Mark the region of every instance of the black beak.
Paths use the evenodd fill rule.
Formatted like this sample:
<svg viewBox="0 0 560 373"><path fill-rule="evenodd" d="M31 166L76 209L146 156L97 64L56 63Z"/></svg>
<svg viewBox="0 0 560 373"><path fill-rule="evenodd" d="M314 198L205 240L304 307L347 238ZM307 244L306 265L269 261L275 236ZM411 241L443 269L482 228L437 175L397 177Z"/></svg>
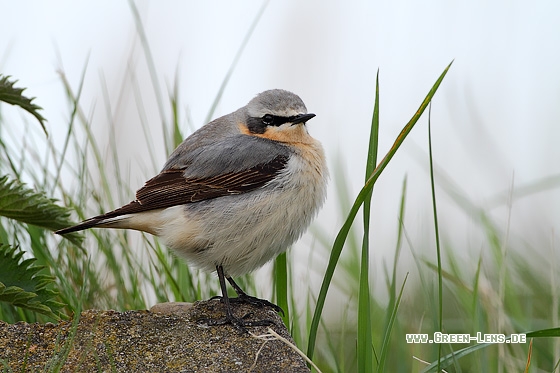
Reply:
<svg viewBox="0 0 560 373"><path fill-rule="evenodd" d="M304 123L316 116L316 115L312 113L307 113L309 114L300 114L296 115L292 121L291 120L292 125L298 124L300 123Z"/></svg>

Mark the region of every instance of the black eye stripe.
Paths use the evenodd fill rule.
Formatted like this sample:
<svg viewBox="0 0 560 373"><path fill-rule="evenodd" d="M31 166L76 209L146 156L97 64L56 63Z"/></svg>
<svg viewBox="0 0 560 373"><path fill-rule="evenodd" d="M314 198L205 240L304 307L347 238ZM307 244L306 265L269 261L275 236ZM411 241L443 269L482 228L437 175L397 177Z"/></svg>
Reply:
<svg viewBox="0 0 560 373"><path fill-rule="evenodd" d="M288 117L278 116L268 114L262 117L263 124L264 124L268 126L279 126L285 123L287 123L291 122L296 119L296 116L292 116Z"/></svg>
<svg viewBox="0 0 560 373"><path fill-rule="evenodd" d="M249 117L247 120L247 126L250 132L256 134L261 134L265 133L267 127L272 126L281 126L282 124L291 122L297 119L299 117L295 116L286 117L280 116L276 116L271 114L267 114L261 117Z"/></svg>

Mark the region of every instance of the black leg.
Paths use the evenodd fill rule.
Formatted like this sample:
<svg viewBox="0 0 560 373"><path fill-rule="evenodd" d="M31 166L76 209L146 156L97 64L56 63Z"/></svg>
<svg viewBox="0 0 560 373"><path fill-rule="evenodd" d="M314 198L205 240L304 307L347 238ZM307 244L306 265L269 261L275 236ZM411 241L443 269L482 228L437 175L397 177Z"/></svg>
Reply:
<svg viewBox="0 0 560 373"><path fill-rule="evenodd" d="M224 271L222 266L218 265L216 268L222 293L222 297L214 297L211 299L221 298L225 308L225 318L216 320L214 319L204 319L199 321L206 323L209 325L216 325L231 324L242 331L246 331L244 327L259 326L267 326L275 323L269 320L253 321L249 321L243 320L250 315L246 315L242 318L238 318L234 316L231 303L239 298L234 298L230 299L227 293ZM238 294L239 294L238 290L247 297L251 298L242 291L237 284L232 283L236 285L232 285ZM231 278L227 276L228 281L232 282Z"/></svg>
<svg viewBox="0 0 560 373"><path fill-rule="evenodd" d="M251 296L247 295L235 282L231 277L227 276L226 278L239 297L237 298L230 299L230 301L235 302L246 303L261 307L272 307L275 311L284 315L282 308L275 304L266 300Z"/></svg>
<svg viewBox="0 0 560 373"><path fill-rule="evenodd" d="M216 267L219 280L222 293L222 299L224 303L225 307L226 319L231 321L235 320L232 309L230 301L227 293L227 289L224 277L223 268L222 266L218 266Z"/></svg>

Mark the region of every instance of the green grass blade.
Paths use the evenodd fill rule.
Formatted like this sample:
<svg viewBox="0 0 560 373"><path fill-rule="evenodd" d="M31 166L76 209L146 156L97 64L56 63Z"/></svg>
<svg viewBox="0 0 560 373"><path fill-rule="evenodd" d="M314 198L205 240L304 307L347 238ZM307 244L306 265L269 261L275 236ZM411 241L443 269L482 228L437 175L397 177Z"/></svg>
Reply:
<svg viewBox="0 0 560 373"><path fill-rule="evenodd" d="M158 269L161 273L165 280L167 285L166 288L170 289L176 301L187 301L182 296L179 285L173 273L173 269L166 257L165 253L159 245L153 245L152 249L155 255L152 261L152 267ZM161 299L165 298L161 294ZM168 299L164 301L170 301Z"/></svg>
<svg viewBox="0 0 560 373"><path fill-rule="evenodd" d="M391 310L391 312L385 333L383 338L383 342L381 347L381 351L379 359L378 372L383 372L385 369L385 364L387 357L389 353L389 347L392 330L396 320L398 308L399 308L406 283L409 273L407 273L405 277L398 296L394 305Z"/></svg>
<svg viewBox="0 0 560 373"><path fill-rule="evenodd" d="M493 345L493 343L482 343L471 346L458 350L439 359L431 364L422 371L422 373L437 372L441 371L439 369L444 369L452 364L459 359L468 355L476 351L487 347Z"/></svg>
<svg viewBox="0 0 560 373"><path fill-rule="evenodd" d="M480 324L480 314L479 316L480 310L479 287L481 275L482 259L482 254L480 254L474 278L472 299L471 312L473 316L473 323L477 328L477 332Z"/></svg>
<svg viewBox="0 0 560 373"><path fill-rule="evenodd" d="M166 112L162 95L155 62L151 50L139 11L134 1L130 0L129 4L136 25L136 29L140 40L148 68L154 94L156 100L159 113L162 120L162 133L167 134L167 129L165 115ZM164 136L166 150L166 154L170 154L173 149L169 136Z"/></svg>
<svg viewBox="0 0 560 373"><path fill-rule="evenodd" d="M397 268L398 260L402 246L403 237L404 231L404 217L406 204L407 184L407 177L405 176L402 186L401 193L401 197L399 211L399 223L395 253L393 260L392 275L391 283L388 284L389 290L389 296L388 309L392 309L394 307L396 298L396 284Z"/></svg>
<svg viewBox="0 0 560 373"><path fill-rule="evenodd" d="M78 103L80 99L82 93L85 80L85 76L87 69L88 63L87 60L82 71L77 92L76 100L73 100L73 109L70 116L68 127L64 141L63 147L61 152L58 157L52 157L55 161L56 167L55 175L53 180L52 189L49 193L54 193L56 186L59 181L60 176L68 150L73 131L74 131L76 117L78 113Z"/></svg>
<svg viewBox="0 0 560 373"><path fill-rule="evenodd" d="M363 216L364 232L363 237L360 270L358 308L358 336L357 345L358 371L364 373L373 371L372 336L371 308L370 299L369 272L369 235L372 189L367 194L364 201ZM374 170L377 162L379 123L379 70L376 79L376 89L374 109L373 113L365 177L366 181Z"/></svg>
<svg viewBox="0 0 560 373"><path fill-rule="evenodd" d="M180 122L179 109L179 75L180 73L178 65L177 67L173 87L173 91L170 95L169 99L171 103L172 115L172 135L173 147L176 148L183 141L184 137L179 126Z"/></svg>
<svg viewBox="0 0 560 373"><path fill-rule="evenodd" d="M556 328L554 328L539 330L531 332L525 333L528 338L532 338L553 337L560 337L560 327Z"/></svg>
<svg viewBox="0 0 560 373"><path fill-rule="evenodd" d="M359 193L350 211L346 220L335 239L325 274L317 300L309 334L309 339L307 353L308 358L312 358L314 351L319 324L326 298L327 293L345 242L353 222L361 206L370 190L396 152L429 104L447 73L452 63L450 63L439 77L421 104L416 112L400 133L389 151L376 168Z"/></svg>
<svg viewBox="0 0 560 373"><path fill-rule="evenodd" d="M438 290L438 310L439 332L443 332L443 283L442 272L441 251L439 237L439 228L437 210L434 175L433 160L431 133L431 104L428 114L428 134L429 162L430 176L432 200L433 216L434 221L435 237L437 260ZM438 361L440 360L442 351L442 344L438 344Z"/></svg>
<svg viewBox="0 0 560 373"><path fill-rule="evenodd" d="M288 300L288 271L287 254L288 253L284 252L277 257L274 263L274 280L276 304L281 307L284 312L282 318L286 326L290 327L289 309Z"/></svg>
<svg viewBox="0 0 560 373"><path fill-rule="evenodd" d="M496 344L494 343L479 343L456 351L452 353L442 357L425 368L421 373L438 372L442 369L446 368L456 361L479 350ZM537 338L560 337L560 328L551 328L525 333L527 338ZM510 341L512 337L506 337L506 341Z"/></svg>

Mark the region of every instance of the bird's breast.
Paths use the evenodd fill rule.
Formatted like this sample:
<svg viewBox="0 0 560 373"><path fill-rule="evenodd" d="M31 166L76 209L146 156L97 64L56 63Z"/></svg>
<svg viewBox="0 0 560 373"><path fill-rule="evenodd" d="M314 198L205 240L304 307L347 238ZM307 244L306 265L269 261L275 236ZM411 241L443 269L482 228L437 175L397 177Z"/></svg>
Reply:
<svg viewBox="0 0 560 373"><path fill-rule="evenodd" d="M328 175L328 171L324 154L321 144L312 138L313 141L304 143L293 143L289 145L293 152L287 164L285 171L280 176L287 184L292 185L298 189L307 189L310 193L315 194L322 200L324 197Z"/></svg>
<svg viewBox="0 0 560 373"><path fill-rule="evenodd" d="M167 244L185 256L192 263L209 271L221 264L230 277L250 272L266 263L285 250L303 234L325 200L328 173L322 148L319 142L315 141L307 144L291 145L291 154L285 168L277 174L275 178L261 188L246 193L226 196L190 204L184 205L182 223L172 227L168 225L162 235ZM189 236L177 233L183 229ZM197 229L186 229L187 225ZM179 228L184 224L185 228Z"/></svg>

